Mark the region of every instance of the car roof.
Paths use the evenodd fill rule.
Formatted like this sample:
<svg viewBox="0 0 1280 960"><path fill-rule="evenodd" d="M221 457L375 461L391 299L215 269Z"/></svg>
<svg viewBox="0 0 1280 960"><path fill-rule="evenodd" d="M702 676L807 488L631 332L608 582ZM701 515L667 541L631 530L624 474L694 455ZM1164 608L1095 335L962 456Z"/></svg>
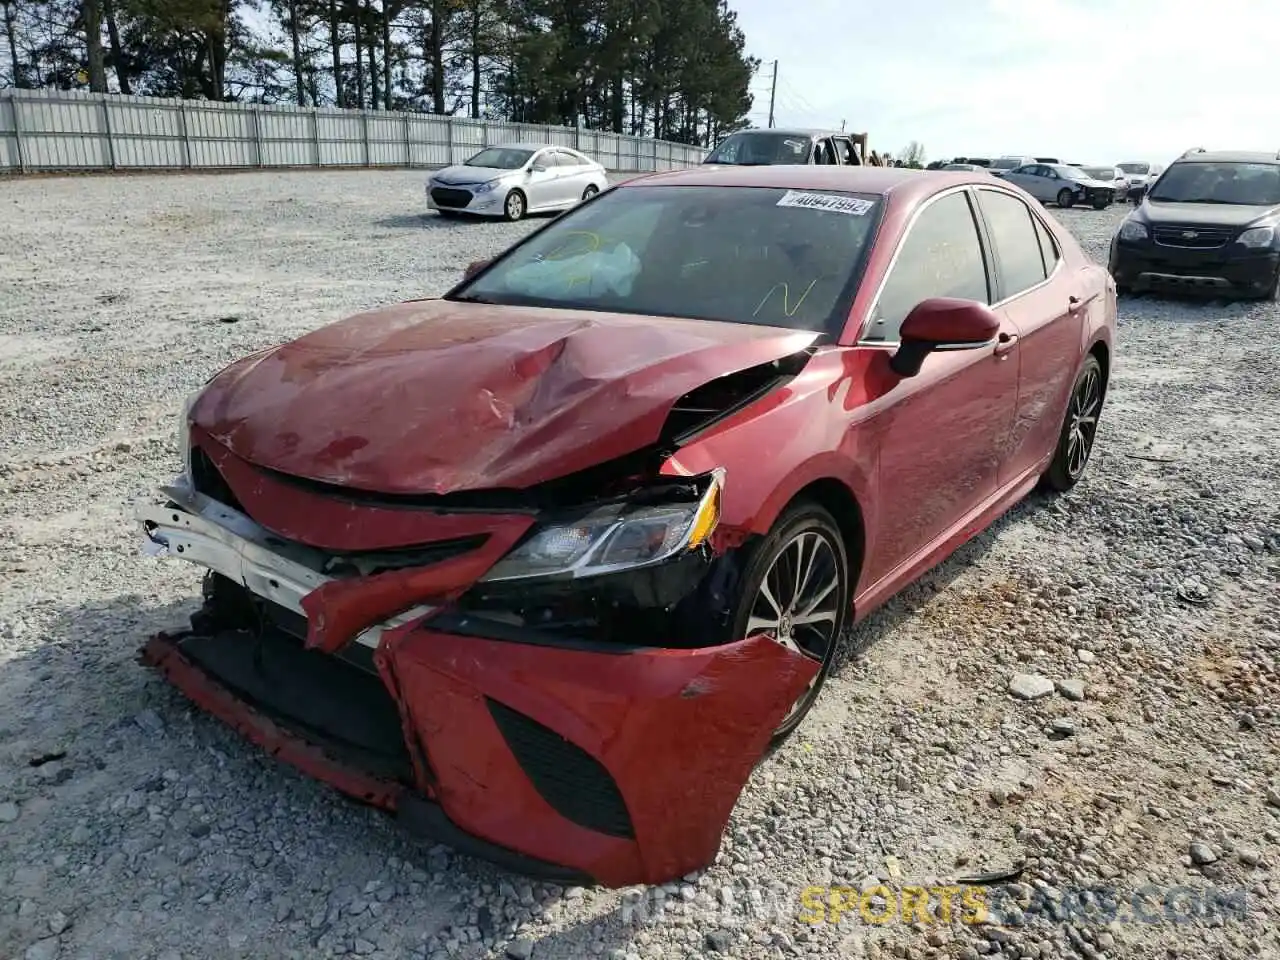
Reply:
<svg viewBox="0 0 1280 960"><path fill-rule="evenodd" d="M579 152L575 148L557 144L544 143L521 141L513 141L491 144L480 149L519 149L532 151L536 151L549 148L563 149L575 152Z"/></svg>
<svg viewBox="0 0 1280 960"><path fill-rule="evenodd" d="M840 132L820 129L800 128L754 128L738 131L734 134L761 135L767 134L772 135L811 137L821 137L837 135L841 135Z"/></svg>
<svg viewBox="0 0 1280 960"><path fill-rule="evenodd" d="M1275 152L1255 151L1205 151L1190 154L1178 158L1174 163L1191 162L1213 162L1264 163L1276 165L1280 165L1280 151Z"/></svg>
<svg viewBox="0 0 1280 960"><path fill-rule="evenodd" d="M845 166L774 164L773 165L696 167L641 176L618 184L620 188L639 186L696 186L751 187L800 190L825 190L886 195L892 192L908 202L918 201L949 185L976 184L991 185L991 174L970 172L930 171L927 176L923 171L907 168L854 165Z"/></svg>

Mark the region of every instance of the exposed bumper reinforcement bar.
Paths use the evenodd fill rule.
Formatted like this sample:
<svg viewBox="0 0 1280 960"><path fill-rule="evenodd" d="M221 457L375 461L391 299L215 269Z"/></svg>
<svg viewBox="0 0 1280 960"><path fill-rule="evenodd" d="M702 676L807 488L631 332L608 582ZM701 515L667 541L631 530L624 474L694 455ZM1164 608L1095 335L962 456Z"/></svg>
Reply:
<svg viewBox="0 0 1280 960"><path fill-rule="evenodd" d="M189 561L243 585L252 593L306 617L302 601L312 591L337 579L321 572L326 556L319 551L281 540L243 514L197 492L183 478L161 491L172 500L168 506L150 505L139 508L135 517L142 522L146 537L142 549L151 556L168 556ZM433 612L430 606L415 607L367 629L354 638L356 642L376 650L383 632Z"/></svg>

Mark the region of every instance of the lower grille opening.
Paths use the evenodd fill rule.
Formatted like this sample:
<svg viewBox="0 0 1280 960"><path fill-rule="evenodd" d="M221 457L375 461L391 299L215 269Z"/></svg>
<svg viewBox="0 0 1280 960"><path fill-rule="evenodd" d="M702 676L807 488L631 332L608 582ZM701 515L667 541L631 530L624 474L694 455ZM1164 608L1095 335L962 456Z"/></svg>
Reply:
<svg viewBox="0 0 1280 960"><path fill-rule="evenodd" d="M220 683L282 727L323 748L333 758L378 776L412 784L413 768L405 742L398 708L378 676L352 662L304 647L301 638L263 615L252 625L244 623L255 599L247 590L223 577L212 589L206 588L206 606L193 620L194 630L179 642L183 654Z"/></svg>
<svg viewBox="0 0 1280 960"><path fill-rule="evenodd" d="M433 201L439 205L451 207L466 207L473 197L470 191L442 187L432 188L431 195Z"/></svg>
<svg viewBox="0 0 1280 960"><path fill-rule="evenodd" d="M490 713L520 766L542 798L564 818L583 827L614 837L634 838L634 828L623 798L616 783L602 764L579 747L549 728L513 709L491 699L486 699Z"/></svg>

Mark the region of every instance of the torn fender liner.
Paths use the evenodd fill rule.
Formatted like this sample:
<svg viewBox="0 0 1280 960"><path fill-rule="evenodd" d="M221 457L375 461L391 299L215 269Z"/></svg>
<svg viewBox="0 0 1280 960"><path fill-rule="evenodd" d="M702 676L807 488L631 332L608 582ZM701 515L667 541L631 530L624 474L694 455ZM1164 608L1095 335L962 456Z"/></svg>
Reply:
<svg viewBox="0 0 1280 960"><path fill-rule="evenodd" d="M675 401L715 378L805 351L819 334L765 326L552 309L428 301L403 304L351 318L232 365L212 380L191 411L192 422L217 443L251 463L297 477L386 494L436 494L492 488L525 489L635 452L657 441Z"/></svg>
<svg viewBox="0 0 1280 960"><path fill-rule="evenodd" d="M391 660L407 714L429 754L437 799L450 819L471 834L537 859L579 869L609 886L665 882L713 861L734 803L775 728L818 671L818 665L763 636L716 647L688 650L650 649L618 656L433 633L427 624L395 631L384 638L382 653ZM609 803L620 795L626 818L568 803L564 779L580 777L579 791ZM546 730L569 743L546 750ZM514 739L511 725L522 726L528 735ZM572 760L575 751L587 755L591 763Z"/></svg>

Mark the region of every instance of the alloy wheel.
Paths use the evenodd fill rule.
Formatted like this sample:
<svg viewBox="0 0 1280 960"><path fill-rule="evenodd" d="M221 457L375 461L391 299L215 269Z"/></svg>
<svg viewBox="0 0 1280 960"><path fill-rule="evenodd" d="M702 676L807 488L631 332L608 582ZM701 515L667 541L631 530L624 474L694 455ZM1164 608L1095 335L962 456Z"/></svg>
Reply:
<svg viewBox="0 0 1280 960"><path fill-rule="evenodd" d="M517 221L523 217L524 211L524 196L517 191L513 190L508 195L505 201L505 211L508 220Z"/></svg>
<svg viewBox="0 0 1280 960"><path fill-rule="evenodd" d="M1099 372L1096 367L1090 367L1081 378L1073 393L1069 410L1069 419L1066 464L1069 475L1075 481L1082 476L1088 463L1097 429L1098 415L1101 403L1101 382Z"/></svg>
<svg viewBox="0 0 1280 960"><path fill-rule="evenodd" d="M585 201L590 199L596 195L599 191L597 187L593 184L589 184L585 189L582 196L582 200Z"/></svg>
<svg viewBox="0 0 1280 960"><path fill-rule="evenodd" d="M768 631L780 645L822 664L836 641L841 618L839 606L844 594L840 588L841 568L836 549L824 533L807 529L797 534L779 551L761 582L747 622L747 635ZM782 721L781 729L806 708L816 692L820 672L792 706Z"/></svg>

